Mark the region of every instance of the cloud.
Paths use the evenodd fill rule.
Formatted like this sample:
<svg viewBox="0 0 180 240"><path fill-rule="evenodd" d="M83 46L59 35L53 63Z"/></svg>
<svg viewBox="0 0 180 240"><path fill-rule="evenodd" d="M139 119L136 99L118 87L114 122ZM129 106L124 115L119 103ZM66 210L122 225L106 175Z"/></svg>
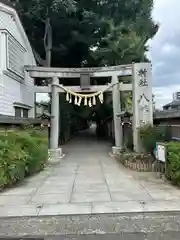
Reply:
<svg viewBox="0 0 180 240"><path fill-rule="evenodd" d="M179 90L180 91L180 38L180 14L179 16L180 8L180 0L154 0L154 7L152 15L154 20L160 24L159 31L150 43L150 50L149 54L152 61L153 71L153 84L154 86L153 91L156 96L157 107L159 107L163 105L172 100L172 93Z"/></svg>
<svg viewBox="0 0 180 240"><path fill-rule="evenodd" d="M49 101L49 97L48 93L36 93L36 102L45 101Z"/></svg>
<svg viewBox="0 0 180 240"><path fill-rule="evenodd" d="M172 101L172 97L173 93L177 91L179 89L180 91L180 85L172 85L170 88L165 86L166 87L153 87L153 92L155 96L156 108L161 109L163 105L167 104L167 103Z"/></svg>

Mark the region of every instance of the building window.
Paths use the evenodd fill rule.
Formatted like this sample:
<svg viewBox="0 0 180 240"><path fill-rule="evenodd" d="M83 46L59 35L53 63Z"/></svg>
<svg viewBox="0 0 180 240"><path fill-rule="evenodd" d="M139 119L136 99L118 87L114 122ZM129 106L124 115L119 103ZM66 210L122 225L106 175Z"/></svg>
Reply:
<svg viewBox="0 0 180 240"><path fill-rule="evenodd" d="M20 118L21 116L21 108L17 107L15 107L15 117L16 117Z"/></svg>
<svg viewBox="0 0 180 240"><path fill-rule="evenodd" d="M24 59L25 50L21 45L15 38L10 35L7 35L7 69L16 74L22 77L23 77L23 73Z"/></svg>
<svg viewBox="0 0 180 240"><path fill-rule="evenodd" d="M177 92L177 99L180 99L180 92Z"/></svg>
<svg viewBox="0 0 180 240"><path fill-rule="evenodd" d="M28 118L28 111L30 110L26 109L22 109L23 111L23 118Z"/></svg>
<svg viewBox="0 0 180 240"><path fill-rule="evenodd" d="M29 109L19 107L15 107L15 117L19 118L23 117L21 118L28 118L29 116L28 117L29 113Z"/></svg>

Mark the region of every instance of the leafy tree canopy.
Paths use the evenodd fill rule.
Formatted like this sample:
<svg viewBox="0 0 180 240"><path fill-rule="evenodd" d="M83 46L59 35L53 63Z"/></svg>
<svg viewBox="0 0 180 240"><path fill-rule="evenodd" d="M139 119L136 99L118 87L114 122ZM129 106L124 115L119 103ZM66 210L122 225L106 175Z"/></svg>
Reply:
<svg viewBox="0 0 180 240"><path fill-rule="evenodd" d="M153 5L153 0L10 0L14 5L18 12L21 18L28 36L36 54L36 57L41 65L68 67L87 66L97 66L127 63L144 60L145 44L148 39L153 37L157 30L157 26L152 21L151 16L151 12Z"/></svg>

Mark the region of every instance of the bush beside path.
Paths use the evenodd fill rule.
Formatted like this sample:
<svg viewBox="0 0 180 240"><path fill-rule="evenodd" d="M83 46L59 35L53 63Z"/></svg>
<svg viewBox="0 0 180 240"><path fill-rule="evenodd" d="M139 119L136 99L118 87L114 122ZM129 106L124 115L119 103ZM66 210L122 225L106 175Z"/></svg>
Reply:
<svg viewBox="0 0 180 240"><path fill-rule="evenodd" d="M26 177L43 170L47 162L48 158L48 142L47 137L39 132L33 131L26 131L18 130L13 132L9 132L0 135L0 190L4 189L3 188L11 186L18 182L23 180Z"/></svg>
<svg viewBox="0 0 180 240"><path fill-rule="evenodd" d="M172 141L172 137L167 126L163 126L159 128L155 126L147 124L140 129L140 135L145 152L148 153L152 154L155 159L156 142L163 142L166 144L167 148L167 153L166 172L166 178L171 181L174 185L180 186L180 142L178 141Z"/></svg>

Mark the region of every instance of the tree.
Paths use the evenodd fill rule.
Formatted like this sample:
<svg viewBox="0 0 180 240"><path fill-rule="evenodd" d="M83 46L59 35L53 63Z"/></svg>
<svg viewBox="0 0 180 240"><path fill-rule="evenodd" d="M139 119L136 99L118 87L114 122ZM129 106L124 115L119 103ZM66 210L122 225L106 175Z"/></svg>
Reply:
<svg viewBox="0 0 180 240"><path fill-rule="evenodd" d="M51 62L53 66L63 66L67 67L109 65L127 63L144 59L144 53L146 49L144 46L147 40L153 36L157 30L157 26L152 22L151 15L151 11L153 4L153 0L108 0L104 1L100 0L95 1L91 0L11 0L15 5L24 25L32 45L35 50L35 54L39 64L49 66Z"/></svg>
<svg viewBox="0 0 180 240"><path fill-rule="evenodd" d="M16 8L23 22L29 38L33 46L34 54L39 65L47 66L51 66L51 58L53 47L53 33L52 31L59 15L59 13L65 15L75 11L76 7L75 6L75 0L12 0L12 2ZM37 49L39 49L40 53L37 52ZM43 60L41 56L45 57Z"/></svg>
<svg viewBox="0 0 180 240"><path fill-rule="evenodd" d="M147 50L146 43L148 39L152 38L157 31L158 27L157 25L153 23L151 16L151 12L153 5L153 0L130 0L124 0L122 1L112 1L112 4L107 5L108 12L105 19L104 23L105 25L104 32L101 36L100 40L97 45L95 51L92 51L92 55L97 61L98 57L101 61L102 65L109 65L126 64L130 63L134 61L137 62L146 60L144 54Z"/></svg>

